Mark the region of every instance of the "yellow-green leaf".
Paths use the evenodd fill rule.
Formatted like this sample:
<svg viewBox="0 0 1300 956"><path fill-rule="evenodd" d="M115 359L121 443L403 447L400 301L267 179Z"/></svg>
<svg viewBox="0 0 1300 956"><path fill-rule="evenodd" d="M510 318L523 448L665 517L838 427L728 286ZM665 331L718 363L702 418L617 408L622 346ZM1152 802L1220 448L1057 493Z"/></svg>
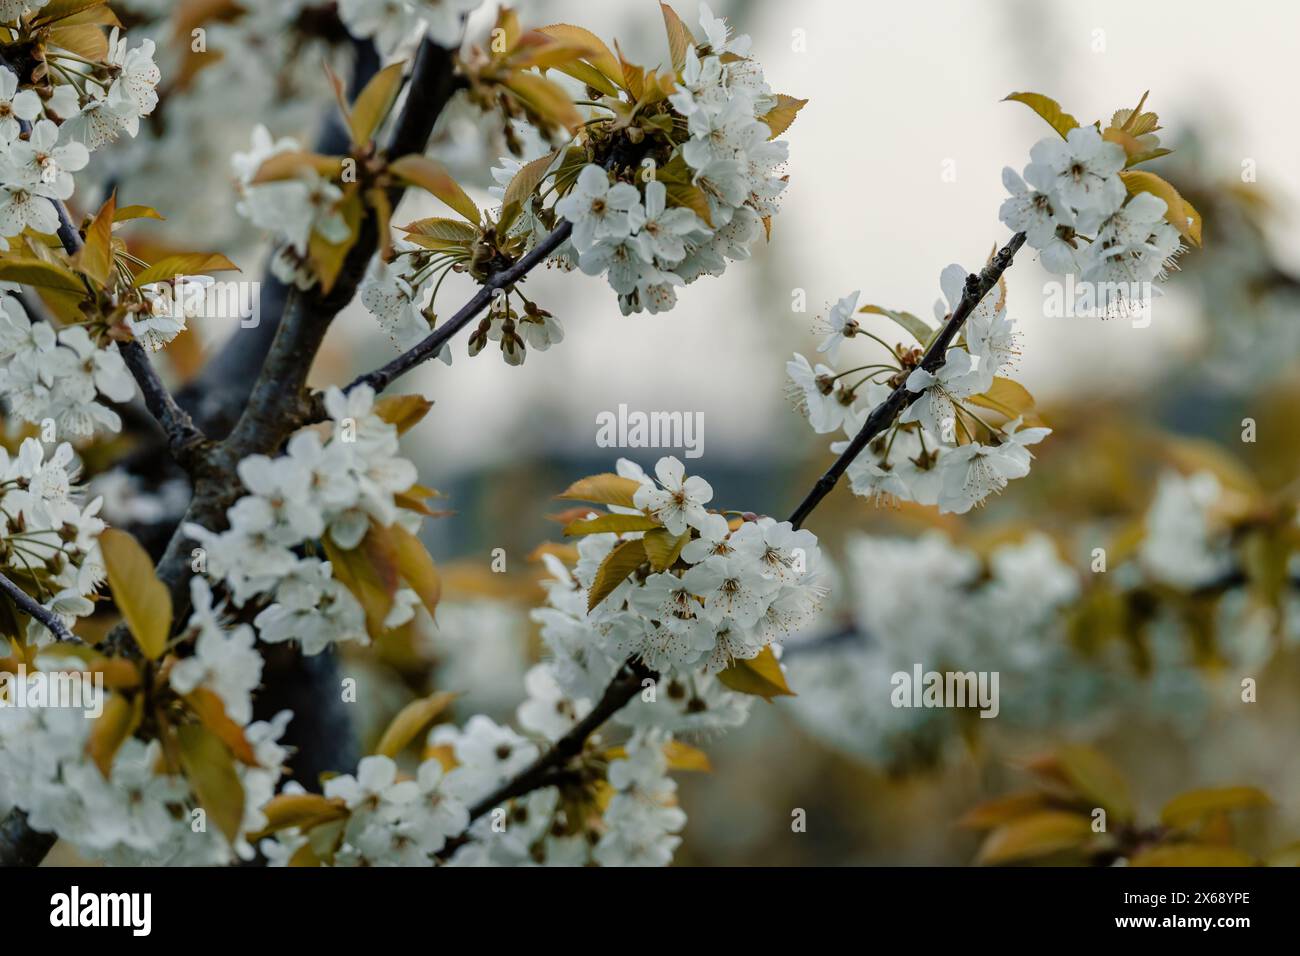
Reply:
<svg viewBox="0 0 1300 956"><path fill-rule="evenodd" d="M1013 101L1020 102L1030 107L1052 127L1064 139L1070 131L1080 125L1076 118L1065 112L1054 99L1037 93L1023 93L1013 92L1004 98L1004 101Z"/></svg>
<svg viewBox="0 0 1300 956"><path fill-rule="evenodd" d="M1117 768L1099 752L1091 748L1082 746L1069 746L1058 751L1056 755L1061 771L1076 791L1106 810L1110 817L1121 822L1129 822L1133 816L1133 808L1127 782Z"/></svg>
<svg viewBox="0 0 1300 956"><path fill-rule="evenodd" d="M669 769L682 771L711 772L712 767L707 754L701 750L676 739L667 742L662 749Z"/></svg>
<svg viewBox="0 0 1300 956"><path fill-rule="evenodd" d="M385 730L374 752L389 757L395 757L432 723L432 721L450 705L456 695L448 692L439 692L429 696L418 699L405 706L393 719Z"/></svg>
<svg viewBox="0 0 1300 956"><path fill-rule="evenodd" d="M1178 192L1173 186L1156 174L1145 170L1128 169L1119 172L1130 196L1142 192L1148 192L1165 201L1167 207L1164 218L1180 232L1184 237L1197 246L1201 246L1201 215Z"/></svg>
<svg viewBox="0 0 1300 956"><path fill-rule="evenodd" d="M478 238L479 230L473 225L457 220L441 217L431 217L415 221L401 228L414 242L421 238L431 239L449 246L470 244Z"/></svg>
<svg viewBox="0 0 1300 956"><path fill-rule="evenodd" d="M563 499L586 501L602 504L635 507L633 499L636 491L642 486L638 481L611 473L602 473L577 481L557 497Z"/></svg>
<svg viewBox="0 0 1300 956"><path fill-rule="evenodd" d="M306 171L312 171L331 181L338 180L342 167L342 158L301 151L286 151L269 156L259 168L249 185L256 185L299 177Z"/></svg>
<svg viewBox="0 0 1300 956"><path fill-rule="evenodd" d="M373 411L380 418L396 427L399 434L403 434L421 421L433 406L434 402L418 394L407 394L384 397L375 402Z"/></svg>
<svg viewBox="0 0 1300 956"><path fill-rule="evenodd" d="M1166 826L1182 829L1199 822L1207 816L1222 812L1268 806L1272 802L1266 793L1256 788L1248 786L1230 786L1226 787L1198 789L1180 794L1168 802L1161 811L1161 821Z"/></svg>
<svg viewBox="0 0 1300 956"><path fill-rule="evenodd" d="M1008 863L1041 857L1082 846L1088 842L1092 834L1089 816L1062 811L1045 810L1002 825L990 833L981 847L978 858L979 862L986 864Z"/></svg>
<svg viewBox="0 0 1300 956"><path fill-rule="evenodd" d="M137 643L148 659L157 660L163 655L170 632L173 612L171 596L167 588L158 578L152 561L146 551L132 535L122 530L110 528L100 533L99 542L112 596Z"/></svg>
<svg viewBox="0 0 1300 956"><path fill-rule="evenodd" d="M305 832L318 825L347 817L350 813L342 799L330 799L318 794L306 793L280 793L260 808L268 823L255 837L262 838L280 830L295 827Z"/></svg>
<svg viewBox="0 0 1300 956"><path fill-rule="evenodd" d="M654 571L664 571L673 565L690 539L690 530L688 529L680 535L674 536L665 528L660 527L647 532L643 538L644 548Z"/></svg>
<svg viewBox="0 0 1300 956"><path fill-rule="evenodd" d="M191 711L199 718L200 722L222 741L236 759L249 766L259 766L253 749L245 736L243 728L228 716L222 699L213 691L205 687L198 687L184 698Z"/></svg>
<svg viewBox="0 0 1300 956"><path fill-rule="evenodd" d="M370 80L356 99L349 120L353 142L361 147L369 143L391 109L402 86L404 62L397 62L383 69Z"/></svg>
<svg viewBox="0 0 1300 956"><path fill-rule="evenodd" d="M574 521L565 526L562 533L567 537L600 533L612 533L646 531L662 527L657 521L643 514L630 515L626 514L606 514L590 519L582 519Z"/></svg>
<svg viewBox="0 0 1300 956"><path fill-rule="evenodd" d="M1158 846L1135 855L1129 859L1129 866L1136 867L1243 867L1254 866L1257 862L1250 856L1234 847L1188 843Z"/></svg>
<svg viewBox="0 0 1300 956"><path fill-rule="evenodd" d="M331 565L333 576L348 588L361 605L366 614L367 628L371 636L377 638L384 633L383 623L391 610L394 596L398 585L398 575L391 542L382 532L373 525L357 548L346 550L339 547L328 534L321 541Z"/></svg>
<svg viewBox="0 0 1300 956"><path fill-rule="evenodd" d="M464 217L471 225L478 226L481 213L475 203L442 165L424 155L412 154L393 161L390 165L390 171L407 182L426 190Z"/></svg>
<svg viewBox="0 0 1300 956"><path fill-rule="evenodd" d="M592 32L581 27L561 23L539 28L538 32L573 45L583 47L591 51L583 57L610 81L617 85L622 83L622 71L618 60L604 42Z"/></svg>
<svg viewBox="0 0 1300 956"><path fill-rule="evenodd" d="M644 545L640 539L621 542L615 546L602 562L598 568L588 595L588 611L592 610L606 598L646 560Z"/></svg>
<svg viewBox="0 0 1300 956"><path fill-rule="evenodd" d="M160 221L165 221L165 217L152 207L141 205L128 205L117 209L114 216L114 222L117 223L139 219L150 219Z"/></svg>
<svg viewBox="0 0 1300 956"><path fill-rule="evenodd" d="M115 755L125 741L129 739L141 722L143 711L143 694L130 699L120 694L109 694L104 703L103 712L96 720L87 739L86 752L105 779L109 779Z"/></svg>
<svg viewBox="0 0 1300 956"><path fill-rule="evenodd" d="M958 821L957 825L965 828L981 830L992 829L1020 818L1028 816L1044 808L1045 798L1041 792L1029 791L997 798L977 805L965 813Z"/></svg>
<svg viewBox="0 0 1300 956"><path fill-rule="evenodd" d="M386 530L392 543L397 571L410 588L415 591L430 615L434 615L441 595L441 580L433 560L420 540L395 522Z"/></svg>
<svg viewBox="0 0 1300 956"><path fill-rule="evenodd" d="M547 124L563 127L573 133L581 126L583 119L564 88L553 82L533 73L516 73L503 84Z"/></svg>
<svg viewBox="0 0 1300 956"><path fill-rule="evenodd" d="M926 322L910 312L893 310L875 305L866 305L859 309L859 313L876 314L888 317L901 327L921 345L925 345L934 331Z"/></svg>
<svg viewBox="0 0 1300 956"><path fill-rule="evenodd" d="M187 253L174 255L163 258L135 276L132 284L137 288L154 283L168 280L182 275L189 276L205 275L221 271L240 271L236 265L224 255L213 253Z"/></svg>
<svg viewBox="0 0 1300 956"><path fill-rule="evenodd" d="M83 298L86 294L86 288L82 281L76 274L60 265L43 261L38 259L5 255L0 257L0 279L60 293L77 295Z"/></svg>
<svg viewBox="0 0 1300 956"><path fill-rule="evenodd" d="M669 205L688 209L695 213L702 221L711 226L712 222L707 197L698 187L689 184L665 182L666 194Z"/></svg>
<svg viewBox="0 0 1300 956"><path fill-rule="evenodd" d="M102 287L107 286L114 267L112 228L116 212L116 192L102 206L94 219L87 228L84 244L77 256L77 262L82 271Z"/></svg>
<svg viewBox="0 0 1300 956"><path fill-rule="evenodd" d="M522 203L533 194L544 178L547 171L555 159L558 151L553 151L522 166L508 185L503 197L503 207L514 203Z"/></svg>
<svg viewBox="0 0 1300 956"><path fill-rule="evenodd" d="M798 113L809 101L805 99L800 99L783 94L776 94L777 105L758 119L769 127L770 131L769 140L775 139L787 130L793 123Z"/></svg>
<svg viewBox="0 0 1300 956"><path fill-rule="evenodd" d="M687 49L695 43L694 37L675 11L669 6L661 1L660 5L665 25L669 47L671 60L674 70L680 71L685 66Z"/></svg>
<svg viewBox="0 0 1300 956"><path fill-rule="evenodd" d="M1008 418L1023 417L1028 424L1036 403L1033 397L1024 386L1011 379L995 376L992 387L984 393L964 399L969 403L996 411Z"/></svg>
<svg viewBox="0 0 1300 956"><path fill-rule="evenodd" d="M187 724L178 728L180 759L184 772L199 803L211 821L231 843L238 838L244 812L245 794L230 753L223 742L203 725Z"/></svg>
<svg viewBox="0 0 1300 956"><path fill-rule="evenodd" d="M732 666L717 673L719 681L736 692L762 697L770 702L775 696L796 696L789 687L779 663L769 644L753 659L735 661Z"/></svg>

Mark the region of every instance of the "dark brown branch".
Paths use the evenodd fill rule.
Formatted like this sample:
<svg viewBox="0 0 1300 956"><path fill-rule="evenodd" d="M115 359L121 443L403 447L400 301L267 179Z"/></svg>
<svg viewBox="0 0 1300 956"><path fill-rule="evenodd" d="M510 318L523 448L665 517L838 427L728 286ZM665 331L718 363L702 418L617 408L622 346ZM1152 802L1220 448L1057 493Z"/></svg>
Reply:
<svg viewBox="0 0 1300 956"><path fill-rule="evenodd" d="M582 752L587 737L630 701L641 688L644 680L657 680L659 675L634 659L629 659L607 687L592 712L520 774L469 808L471 822L504 802L550 784L556 771ZM944 363L948 348L975 307L997 283L1025 241L1024 233L1016 233L979 274L968 275L961 301L923 356L920 367L932 373ZM886 429L919 394L910 392L903 382L869 415L868 420L846 449L790 517L791 524L798 528L830 491L843 473L874 437ZM462 834L450 842L442 855L446 856L467 840L466 834Z"/></svg>
<svg viewBox="0 0 1300 956"><path fill-rule="evenodd" d="M20 610L38 621L54 634L59 640L80 644L84 642L69 631L57 615L45 608L6 576L0 573L0 588L17 606Z"/></svg>
<svg viewBox="0 0 1300 956"><path fill-rule="evenodd" d="M190 416L178 403L160 379L144 348L136 340L120 344L120 351L142 394L147 408L163 431L169 449L176 461L184 467L188 467L200 455L208 444L204 435L194 423Z"/></svg>
<svg viewBox="0 0 1300 956"><path fill-rule="evenodd" d="M0 867L33 867L39 865L57 840L55 834L33 829L27 822L27 814L16 808L0 822Z"/></svg>
<svg viewBox="0 0 1300 956"><path fill-rule="evenodd" d="M920 394L909 391L905 382L899 384L882 403L872 410L865 423L846 449L814 486L808 495L787 520L798 529L811 513L830 492L849 466L874 438L892 425L897 418ZM982 299L996 284L1026 239L1025 233L1016 233L979 274L968 274L962 298L948 321L925 353L920 368L933 373L944 363L949 346L970 314Z"/></svg>

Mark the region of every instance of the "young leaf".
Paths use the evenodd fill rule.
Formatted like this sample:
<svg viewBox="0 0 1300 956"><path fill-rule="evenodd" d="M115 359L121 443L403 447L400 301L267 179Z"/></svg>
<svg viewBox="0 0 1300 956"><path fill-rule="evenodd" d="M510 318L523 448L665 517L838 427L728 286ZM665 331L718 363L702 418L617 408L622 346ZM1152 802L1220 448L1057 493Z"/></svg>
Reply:
<svg viewBox="0 0 1300 956"><path fill-rule="evenodd" d="M103 711L89 734L86 745L86 752L106 780L110 778L112 765L115 755L125 741L129 739L141 722L143 711L143 695L138 695L130 699L120 694L110 694L105 701Z"/></svg>
<svg viewBox="0 0 1300 956"><path fill-rule="evenodd" d="M244 812L245 794L230 753L223 742L205 726L188 724L178 728L180 759L185 774L201 806L222 834L231 842L238 838Z"/></svg>
<svg viewBox="0 0 1300 956"><path fill-rule="evenodd" d="M661 524L645 515L605 514L592 519L584 519L571 522L563 530L563 536L568 537L579 536L597 533L649 531L653 529L661 529Z"/></svg>
<svg viewBox="0 0 1300 956"><path fill-rule="evenodd" d="M710 772L712 767L707 754L696 748L680 741L675 739L667 742L662 749L670 770L705 772Z"/></svg>
<svg viewBox="0 0 1300 956"><path fill-rule="evenodd" d="M280 793L262 807L262 812L268 820L267 825L254 836L261 838L283 829L295 827L305 831L324 823L342 819L348 816L347 807L341 799L330 799L318 794L306 793Z"/></svg>
<svg viewBox="0 0 1300 956"><path fill-rule="evenodd" d="M1045 807L1045 796L1039 791L1030 791L1010 795L981 803L965 813L958 821L957 825L965 828L983 830L991 829L1041 810Z"/></svg>
<svg viewBox="0 0 1300 956"><path fill-rule="evenodd" d="M420 237L436 240L447 245L462 245L473 242L478 238L479 230L474 226L458 220L440 217L431 217L415 221L401 228L413 240Z"/></svg>
<svg viewBox="0 0 1300 956"><path fill-rule="evenodd" d="M441 595L441 580L433 560L420 540L395 522L387 529L392 545L398 572L409 587L415 591L430 615L434 615Z"/></svg>
<svg viewBox="0 0 1300 956"><path fill-rule="evenodd" d="M769 140L774 140L788 129L794 121L798 113L809 101L805 99L800 99L783 94L777 94L777 105L758 119L770 128Z"/></svg>
<svg viewBox="0 0 1300 956"><path fill-rule="evenodd" d="M1044 810L1003 825L991 832L980 849L978 861L984 864L1000 864L1035 858L1082 846L1089 841L1092 831L1089 817L1081 814L1052 810Z"/></svg>
<svg viewBox="0 0 1300 956"><path fill-rule="evenodd" d="M563 499L586 501L602 504L635 507L633 499L634 493L642 486L636 480L622 477L612 473L603 473L578 480L557 497Z"/></svg>
<svg viewBox="0 0 1300 956"><path fill-rule="evenodd" d="M148 659L157 660L162 656L170 633L173 609L170 592L158 578L149 555L132 535L118 529L108 528L101 533L99 541L110 589L114 600L136 641Z"/></svg>
<svg viewBox="0 0 1300 956"><path fill-rule="evenodd" d="M102 206L94 219L87 228L83 247L77 256L77 263L81 270L101 287L107 286L114 267L112 228L116 213L116 192Z"/></svg>
<svg viewBox="0 0 1300 956"><path fill-rule="evenodd" d="M644 545L640 540L623 541L615 546L599 566L588 596L588 611L592 610L611 593L646 560Z"/></svg>
<svg viewBox="0 0 1300 956"><path fill-rule="evenodd" d="M993 410L1009 418L1022 417L1026 419L1026 424L1030 421L1035 404L1033 397L1023 386L1014 380L998 376L994 378L993 386L987 392L965 399L971 404Z"/></svg>
<svg viewBox="0 0 1300 956"><path fill-rule="evenodd" d="M521 204L532 195L542 181L557 155L558 151L554 151L522 166L508 185L503 197L503 207L517 202Z"/></svg>
<svg viewBox="0 0 1300 956"><path fill-rule="evenodd" d="M754 659L734 661L733 665L717 674L719 681L729 688L738 692L762 697L770 702L775 696L797 696L789 687L779 663L769 644Z"/></svg>
<svg viewBox="0 0 1300 956"><path fill-rule="evenodd" d="M1168 802L1161 811L1161 822L1166 826L1179 829L1184 829L1211 815L1228 811L1268 806L1272 801L1262 790L1247 786L1230 786L1217 788L1197 789L1180 794Z"/></svg>
<svg viewBox="0 0 1300 956"><path fill-rule="evenodd" d="M695 43L693 36L677 14L670 6L661 2L660 4L668 39L671 60L674 70L679 71L685 66L687 49Z"/></svg>
<svg viewBox="0 0 1300 956"><path fill-rule="evenodd" d="M1061 749L1056 755L1060 769L1073 788L1098 806L1105 808L1112 818L1122 823L1132 820L1133 808L1127 782L1115 766L1096 750L1083 746L1071 746Z"/></svg>
<svg viewBox="0 0 1300 956"><path fill-rule="evenodd" d="M369 143L391 109L401 89L403 78L404 61L389 65L374 76L358 96L353 106L349 120L353 143L361 147Z"/></svg>
<svg viewBox="0 0 1300 956"><path fill-rule="evenodd" d="M543 120L544 124L563 127L571 133L576 131L582 124L583 118L562 86L533 73L515 73L503 85Z"/></svg>
<svg viewBox="0 0 1300 956"><path fill-rule="evenodd" d="M384 397L375 402L373 411L377 416L396 427L399 434L403 434L421 421L433 406L434 402L417 393Z"/></svg>
<svg viewBox="0 0 1300 956"><path fill-rule="evenodd" d="M1201 245L1201 216L1190 204L1186 202L1172 185L1157 175L1146 170L1122 170L1120 174L1130 195L1134 195L1140 192L1149 192L1166 202L1165 219L1179 231L1184 237L1197 246Z"/></svg>
<svg viewBox="0 0 1300 956"><path fill-rule="evenodd" d="M328 294L338 279L349 252L359 238L364 206L360 193L354 191L344 195L339 205L339 210L348 227L348 235L339 243L330 242L320 232L312 231L308 244L308 257L315 273L320 282L322 292Z"/></svg>
<svg viewBox="0 0 1300 956"><path fill-rule="evenodd" d="M604 42L592 32L583 28L567 24L556 24L539 28L538 32L573 45L583 47L592 51L583 57L606 78L617 85L622 83L622 70L618 60Z"/></svg>
<svg viewBox="0 0 1300 956"><path fill-rule="evenodd" d="M168 280L183 275L191 276L208 274L220 271L242 271L224 255L213 253L187 253L174 255L163 258L135 276L132 283L137 288L154 283Z"/></svg>
<svg viewBox="0 0 1300 956"><path fill-rule="evenodd" d="M1015 101L1023 103L1031 108L1041 117L1064 139L1070 131L1080 125L1076 118L1063 111L1058 103L1049 97L1035 93L1021 93L1013 92L1004 98L1004 101Z"/></svg>
<svg viewBox="0 0 1300 956"><path fill-rule="evenodd" d="M910 312L890 310L876 305L865 305L859 309L859 313L876 314L886 316L895 322L917 341L923 347L928 341L934 330L923 320Z"/></svg>
<svg viewBox="0 0 1300 956"><path fill-rule="evenodd" d="M152 207L141 205L128 205L117 209L114 218L114 223L117 223L139 219L150 219L160 221L165 221L165 217Z"/></svg>
<svg viewBox="0 0 1300 956"><path fill-rule="evenodd" d="M328 534L321 541L331 565L333 576L352 592L366 613L367 631L376 639L384 633L383 622L391 610L393 599L398 583L398 576L392 547L383 530L373 526L356 549L345 550L340 548Z"/></svg>
<svg viewBox="0 0 1300 956"><path fill-rule="evenodd" d="M76 295L80 298L86 296L86 290L82 281L76 274L60 265L33 258L5 255L0 257L0 279L48 290L59 293Z"/></svg>
<svg viewBox="0 0 1300 956"><path fill-rule="evenodd" d="M237 760L249 766L259 766L257 758L245 735L242 727L227 715L223 701L216 693L205 687L198 687L184 698L191 711L199 718L200 722L219 738Z"/></svg>
<svg viewBox="0 0 1300 956"><path fill-rule="evenodd" d="M665 528L659 527L646 533L643 539L644 546L652 567L656 571L663 571L672 566L690 539L690 528L678 537L673 535Z"/></svg>
<svg viewBox="0 0 1300 956"><path fill-rule="evenodd" d="M405 706L393 719L384 732L373 753L394 758L431 724L433 720L449 706L457 695L447 692L440 692L416 700Z"/></svg>
<svg viewBox="0 0 1300 956"><path fill-rule="evenodd" d="M393 161L389 167L390 171L405 181L428 191L462 216L472 225L478 227L481 213L475 203L442 165L423 155L412 154Z"/></svg>

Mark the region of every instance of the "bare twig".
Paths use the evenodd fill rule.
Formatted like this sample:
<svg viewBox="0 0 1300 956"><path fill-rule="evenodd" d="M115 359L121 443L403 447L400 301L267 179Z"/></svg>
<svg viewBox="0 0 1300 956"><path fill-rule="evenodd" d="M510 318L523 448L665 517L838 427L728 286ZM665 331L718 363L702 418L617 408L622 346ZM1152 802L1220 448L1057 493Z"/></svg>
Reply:
<svg viewBox="0 0 1300 956"><path fill-rule="evenodd" d="M38 621L62 641L80 644L85 643L69 631L57 615L44 607L5 575L0 574L0 588L18 607L22 611Z"/></svg>
<svg viewBox="0 0 1300 956"><path fill-rule="evenodd" d="M164 386L143 347L136 340L120 344L121 354L142 393L146 406L163 431L170 451L180 465L186 466L207 446L207 440L186 411L181 408L168 389Z"/></svg>

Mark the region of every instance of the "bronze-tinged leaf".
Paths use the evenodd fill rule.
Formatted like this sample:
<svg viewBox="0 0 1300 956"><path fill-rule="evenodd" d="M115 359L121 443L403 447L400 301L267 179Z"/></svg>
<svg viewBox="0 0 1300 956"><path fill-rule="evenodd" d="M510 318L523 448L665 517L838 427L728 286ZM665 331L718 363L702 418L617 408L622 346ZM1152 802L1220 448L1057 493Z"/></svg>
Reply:
<svg viewBox="0 0 1300 956"><path fill-rule="evenodd" d="M707 197L698 187L689 184L666 182L665 189L668 205L689 209L707 225L712 226L711 214L709 209Z"/></svg>
<svg viewBox="0 0 1300 956"><path fill-rule="evenodd" d="M592 51L583 57L613 84L622 85L622 70L618 60L614 54L600 38L590 31L581 27L561 23L538 28L538 32L575 46L579 46Z"/></svg>
<svg viewBox="0 0 1300 956"><path fill-rule="evenodd" d="M788 129L794 121L798 113L809 101L805 99L800 99L783 94L778 94L776 98L778 104L758 119L769 127L770 131L769 140L774 140Z"/></svg>
<svg viewBox="0 0 1300 956"><path fill-rule="evenodd" d="M1046 796L1040 792L1030 791L1008 795L981 803L970 809L957 821L957 825L964 828L983 830L991 829L1032 814L1046 808Z"/></svg>
<svg viewBox="0 0 1300 956"><path fill-rule="evenodd" d="M333 182L338 180L342 169L342 161L340 157L329 156L303 151L287 151L272 155L265 160L251 180L249 185L255 185L295 178L310 170Z"/></svg>
<svg viewBox="0 0 1300 956"><path fill-rule="evenodd" d="M667 742L662 749L670 770L701 772L712 772L712 767L708 756L705 752L676 739Z"/></svg>
<svg viewBox="0 0 1300 956"><path fill-rule="evenodd" d="M462 221L443 217L428 217L413 222L401 228L411 240L424 239L434 240L445 248L465 245L473 242L478 238L479 229L475 226Z"/></svg>
<svg viewBox="0 0 1300 956"><path fill-rule="evenodd" d="M1026 425L1033 425L1041 421L1034 415L1035 401L1033 397L1023 385L1011 379L999 376L994 378L993 384L987 392L964 399L968 403L995 411L1009 419L1021 417Z"/></svg>
<svg viewBox="0 0 1300 956"><path fill-rule="evenodd" d="M503 207L515 203L521 204L534 193L543 180L549 168L556 158L558 151L553 151L522 166L509 183L503 197Z"/></svg>
<svg viewBox="0 0 1300 956"><path fill-rule="evenodd" d="M866 305L858 309L860 313L882 315L889 318L897 324L922 346L928 342L934 331L929 324L910 312L889 309L875 305Z"/></svg>
<svg viewBox="0 0 1300 956"><path fill-rule="evenodd" d="M1168 827L1185 829L1214 814L1230 811L1264 807L1270 805L1271 801L1267 794L1257 788L1248 786L1229 786L1225 787L1197 789L1180 794L1168 802L1161 811L1161 822Z"/></svg>
<svg viewBox="0 0 1300 956"><path fill-rule="evenodd" d="M117 208L113 221L117 223L139 219L150 219L160 221L165 221L165 217L152 207L143 205L130 205Z"/></svg>
<svg viewBox="0 0 1300 956"><path fill-rule="evenodd" d="M86 752L106 780L110 778L114 757L124 742L131 737L141 722L143 711L143 695L128 698L121 694L114 693L107 696L102 713L91 730L86 743Z"/></svg>
<svg viewBox="0 0 1300 956"><path fill-rule="evenodd" d="M562 86L533 73L515 73L503 85L534 112L545 124L562 127L572 133L582 125L583 118Z"/></svg>
<svg viewBox="0 0 1300 956"><path fill-rule="evenodd" d="M1179 231L1181 235L1196 246L1201 246L1201 215L1178 192L1173 186L1156 174L1145 170L1125 169L1119 174L1125 185L1129 194L1134 195L1141 192L1148 192L1165 201L1167 207L1164 218Z"/></svg>
<svg viewBox="0 0 1300 956"><path fill-rule="evenodd" d="M136 664L124 658L102 658L89 664L88 670L93 674L102 674L105 688L117 691L133 691L142 685L142 676Z"/></svg>
<svg viewBox="0 0 1300 956"><path fill-rule="evenodd" d="M451 704L457 695L447 692L439 692L409 703L395 716L383 733L373 753L394 758L400 753L419 735Z"/></svg>
<svg viewBox="0 0 1300 956"><path fill-rule="evenodd" d="M430 615L435 615L441 592L441 580L434 562L421 540L395 523L387 529L392 546L398 572L410 588L415 591Z"/></svg>
<svg viewBox="0 0 1300 956"><path fill-rule="evenodd" d="M689 542L691 536L689 528L680 535L674 536L666 528L658 528L647 532L643 538L643 543L653 570L663 572L675 563L685 545Z"/></svg>
<svg viewBox="0 0 1300 956"><path fill-rule="evenodd" d="M628 507L635 507L633 499L636 491L641 487L640 482L611 473L602 473L576 481L557 498L585 501L601 504Z"/></svg>
<svg viewBox="0 0 1300 956"><path fill-rule="evenodd" d="M312 231L308 242L308 258L325 294L330 293L340 274L348 254L359 238L364 211L364 203L360 194L354 191L345 194L339 203L338 209L348 228L348 234L340 243L329 242L320 232Z"/></svg>
<svg viewBox="0 0 1300 956"><path fill-rule="evenodd" d="M480 220L480 211L474 202L442 165L423 155L413 154L394 160L389 166L390 171L408 183L424 189L429 192L462 216L472 225L478 227Z"/></svg>
<svg viewBox="0 0 1300 956"><path fill-rule="evenodd" d="M125 531L110 528L101 533L99 542L113 599L141 650L148 659L157 660L163 655L170 633L173 613L171 596L165 585L159 580L149 555L134 537Z"/></svg>
<svg viewBox="0 0 1300 956"><path fill-rule="evenodd" d="M61 48L89 60L96 61L107 60L109 53L107 38L102 28L94 23L74 23L65 21L50 30L49 45Z"/></svg>
<svg viewBox="0 0 1300 956"><path fill-rule="evenodd" d="M392 543L383 529L372 526L366 536L356 548L346 550L339 547L328 534L321 540L334 576L356 597L366 614L367 629L372 638L379 638L384 632L383 623L391 610L399 579Z"/></svg>
<svg viewBox="0 0 1300 956"><path fill-rule="evenodd" d="M0 257L0 279L83 299L86 295L86 289L81 279L73 272L63 266L38 259L18 256L6 255Z"/></svg>
<svg viewBox="0 0 1300 956"><path fill-rule="evenodd" d="M623 541L616 545L601 563L594 578L588 597L588 611L593 610L598 605L638 568L647 558L642 540Z"/></svg>
<svg viewBox="0 0 1300 956"><path fill-rule="evenodd" d="M1084 746L1067 746L1057 751L1056 755L1062 772L1073 789L1098 806L1104 808L1112 819L1124 823L1132 820L1134 811L1127 781L1116 767L1097 750Z"/></svg>
<svg viewBox="0 0 1300 956"><path fill-rule="evenodd" d="M570 537L601 533L615 533L645 531L661 528L659 522L645 515L605 514L592 519L582 519L571 522L564 527L563 531L564 537Z"/></svg>
<svg viewBox="0 0 1300 956"><path fill-rule="evenodd" d="M1007 823L992 831L985 840L979 852L978 862L988 865L1016 862L1042 857L1083 846L1090 840L1092 833L1089 817L1080 814L1054 810L1045 810Z"/></svg>
<svg viewBox="0 0 1300 956"><path fill-rule="evenodd" d="M181 275L188 276L206 275L220 271L241 271L233 262L224 255L213 253L187 253L165 257L139 273L134 278L132 284L137 288L154 283L169 280Z"/></svg>
<svg viewBox="0 0 1300 956"><path fill-rule="evenodd" d="M418 394L408 394L383 397L375 402L373 411L380 418L396 427L399 434L403 434L421 421L433 406L434 402Z"/></svg>
<svg viewBox="0 0 1300 956"><path fill-rule="evenodd" d="M359 146L368 144L387 116L397 98L402 86L405 61L392 64L378 72L366 85L354 102L349 120L353 143Z"/></svg>
<svg viewBox="0 0 1300 956"><path fill-rule="evenodd" d="M1014 92L1005 97L1003 101L1015 101L1027 105L1041 117L1065 140L1069 131L1080 125L1076 118L1065 112L1054 99L1037 93L1024 93Z"/></svg>
<svg viewBox="0 0 1300 956"><path fill-rule="evenodd" d="M183 770L200 805L206 812L208 817L229 842L234 842L238 838L245 808L245 794L231 754L223 742L211 731L204 726L196 724L186 724L178 728L180 759Z"/></svg>
<svg viewBox="0 0 1300 956"><path fill-rule="evenodd" d="M1128 865L1132 867L1247 867L1257 865L1253 857L1234 847L1190 843L1159 846L1141 852L1130 858Z"/></svg>
<svg viewBox="0 0 1300 956"><path fill-rule="evenodd" d="M780 664L769 644L753 659L735 661L732 666L721 671L717 675L720 682L736 692L762 697L769 702L776 696L796 696L795 692L790 689Z"/></svg>
<svg viewBox="0 0 1300 956"><path fill-rule="evenodd" d="M77 264L81 270L101 287L107 286L114 268L112 228L116 213L116 193L113 193L101 207L94 219L86 229L84 245L77 255Z"/></svg>
<svg viewBox="0 0 1300 956"><path fill-rule="evenodd" d="M42 26L72 18L78 18L107 5L108 0L52 0L32 15L32 24Z"/></svg>
<svg viewBox="0 0 1300 956"><path fill-rule="evenodd" d="M665 24L671 60L674 70L679 71L684 67L688 48L695 44L694 37L675 11L668 5L661 2L660 6Z"/></svg>
<svg viewBox="0 0 1300 956"><path fill-rule="evenodd" d="M346 818L350 814L342 799L331 799L318 794L306 793L281 793L274 797L260 809L267 820L267 825L250 839L260 839L280 830L294 827L307 831L318 825Z"/></svg>
<svg viewBox="0 0 1300 956"><path fill-rule="evenodd" d="M236 759L248 766L259 766L254 750L245 736L244 729L227 715L223 701L216 693L206 687L199 687L183 698L187 705L205 727L218 737Z"/></svg>

